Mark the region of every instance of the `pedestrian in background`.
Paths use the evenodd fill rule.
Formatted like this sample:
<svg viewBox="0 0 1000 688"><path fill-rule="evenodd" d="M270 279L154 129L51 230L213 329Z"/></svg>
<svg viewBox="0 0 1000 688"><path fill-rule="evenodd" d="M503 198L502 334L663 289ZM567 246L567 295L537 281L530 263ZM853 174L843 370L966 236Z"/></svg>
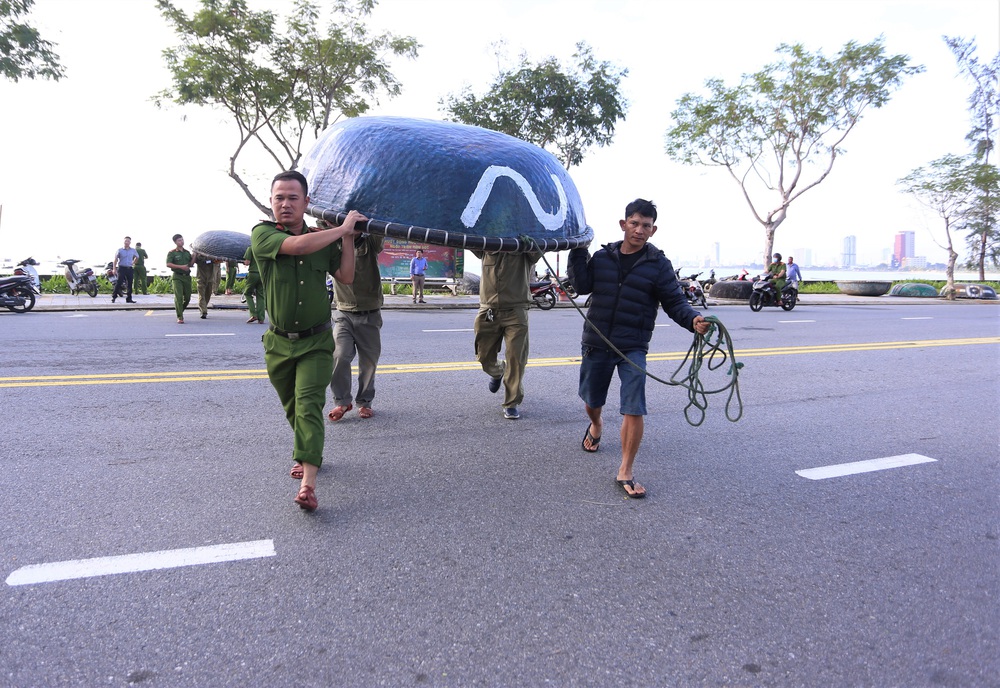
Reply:
<svg viewBox="0 0 1000 688"><path fill-rule="evenodd" d="M410 274L413 287L413 303L417 303L419 293L419 302L424 304L424 289L425 275L428 264L427 260L422 249L417 249L415 257L411 259L410 266Z"/></svg>
<svg viewBox="0 0 1000 688"><path fill-rule="evenodd" d="M131 237L125 236L124 241L124 247L116 251L113 263L113 274L117 275L112 296L112 304L119 295L126 295L126 303L136 303L132 298L133 292L134 264L138 256L136 250L131 247Z"/></svg>
<svg viewBox="0 0 1000 688"><path fill-rule="evenodd" d="M798 292L798 287L801 280L801 275L799 265L795 263L793 257L789 256L786 268L786 275L788 284Z"/></svg>
<svg viewBox="0 0 1000 688"><path fill-rule="evenodd" d="M147 253L142 247L141 242L136 242L135 247L137 258L134 264L134 271L133 290L137 295L140 291L144 295L148 295L147 271L145 265L145 261L148 257Z"/></svg>

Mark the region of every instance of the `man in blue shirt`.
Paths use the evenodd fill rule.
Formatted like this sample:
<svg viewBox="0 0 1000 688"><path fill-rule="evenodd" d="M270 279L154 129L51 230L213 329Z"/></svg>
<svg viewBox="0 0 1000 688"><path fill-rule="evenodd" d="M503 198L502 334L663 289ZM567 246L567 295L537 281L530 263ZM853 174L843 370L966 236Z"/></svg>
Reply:
<svg viewBox="0 0 1000 688"><path fill-rule="evenodd" d="M138 257L137 251L131 247L131 237L125 236L124 241L124 247L117 250L114 260L113 269L116 279L112 297L112 304L119 295L126 295L126 303L136 303L132 298L133 292L134 264Z"/></svg>
<svg viewBox="0 0 1000 688"><path fill-rule="evenodd" d="M428 263L425 257L422 249L417 249L415 257L411 259L410 268L410 273L413 286L413 303L418 303L418 291L419 293L419 302L424 304L424 287L425 273Z"/></svg>

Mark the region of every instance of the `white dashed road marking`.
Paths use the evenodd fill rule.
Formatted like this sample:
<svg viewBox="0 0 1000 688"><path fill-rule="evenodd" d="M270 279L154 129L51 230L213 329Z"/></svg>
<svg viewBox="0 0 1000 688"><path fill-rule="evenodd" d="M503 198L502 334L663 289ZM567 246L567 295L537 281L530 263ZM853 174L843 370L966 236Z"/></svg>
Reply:
<svg viewBox="0 0 1000 688"><path fill-rule="evenodd" d="M203 333L199 334L166 334L165 337L200 337L223 336L234 336L234 333Z"/></svg>
<svg viewBox="0 0 1000 688"><path fill-rule="evenodd" d="M906 454L902 455L862 461L801 470L795 471L798 476L813 480L817 480L883 470L937 461L938 460L917 454Z"/></svg>
<svg viewBox="0 0 1000 688"><path fill-rule="evenodd" d="M9 575L5 582L10 586L26 585L83 578L197 565L276 556L272 539L247 542L106 557L31 565L19 568Z"/></svg>

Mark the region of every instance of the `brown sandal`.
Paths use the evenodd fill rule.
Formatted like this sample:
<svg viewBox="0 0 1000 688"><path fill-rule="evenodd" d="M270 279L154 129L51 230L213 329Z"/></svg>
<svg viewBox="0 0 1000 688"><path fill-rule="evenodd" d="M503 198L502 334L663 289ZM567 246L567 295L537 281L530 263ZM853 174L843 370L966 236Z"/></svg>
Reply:
<svg viewBox="0 0 1000 688"><path fill-rule="evenodd" d="M301 480L304 474L304 470L301 463L295 462L292 467L290 473L290 477L297 480Z"/></svg>
<svg viewBox="0 0 1000 688"><path fill-rule="evenodd" d="M294 501L296 503L305 511L315 511L318 507L318 503L313 486L302 486Z"/></svg>
<svg viewBox="0 0 1000 688"><path fill-rule="evenodd" d="M372 418L374 414L373 415L373 410L369 407L361 407L359 410L359 416L365 419Z"/></svg>
<svg viewBox="0 0 1000 688"><path fill-rule="evenodd" d="M351 403L346 406L337 406L329 412L328 416L329 420L336 422L342 420L345 414L351 410L352 410L353 406Z"/></svg>

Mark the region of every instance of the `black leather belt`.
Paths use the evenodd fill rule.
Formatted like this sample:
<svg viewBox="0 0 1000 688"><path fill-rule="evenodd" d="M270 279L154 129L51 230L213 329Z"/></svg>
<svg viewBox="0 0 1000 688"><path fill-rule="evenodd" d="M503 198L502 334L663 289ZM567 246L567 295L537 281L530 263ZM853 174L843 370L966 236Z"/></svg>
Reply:
<svg viewBox="0 0 1000 688"><path fill-rule="evenodd" d="M366 315L378 312L381 309L370 309L372 310L358 311L343 311L345 312L360 316L361 315Z"/></svg>
<svg viewBox="0 0 1000 688"><path fill-rule="evenodd" d="M273 325L269 325L269 329L276 334L293 341L309 337L316 334L323 332L332 328L332 321L327 321L312 328L297 332L287 332L278 328Z"/></svg>

